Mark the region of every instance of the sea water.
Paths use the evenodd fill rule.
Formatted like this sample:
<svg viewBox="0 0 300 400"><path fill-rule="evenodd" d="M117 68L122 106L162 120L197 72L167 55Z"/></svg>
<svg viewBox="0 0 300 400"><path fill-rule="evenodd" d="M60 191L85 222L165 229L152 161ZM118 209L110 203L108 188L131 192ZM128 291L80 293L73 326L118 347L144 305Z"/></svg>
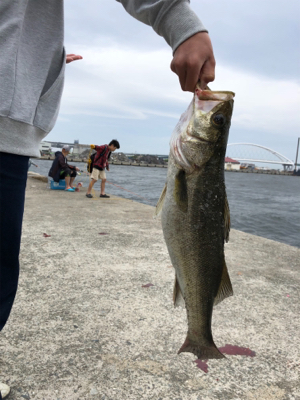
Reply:
<svg viewBox="0 0 300 400"><path fill-rule="evenodd" d="M231 215L231 228L295 246L300 247L300 177L290 176L231 172L225 172L225 180ZM106 193L126 198L149 205L155 206L166 181L167 168L142 167L115 165L110 165L110 170L107 174ZM31 166L29 170L47 176L52 162L47 160L34 160L38 167ZM83 182L82 193L88 185L89 177L86 173L86 163L69 163L75 165L84 171L77 177L75 182ZM100 186L100 180L94 185L95 193L99 196Z"/></svg>

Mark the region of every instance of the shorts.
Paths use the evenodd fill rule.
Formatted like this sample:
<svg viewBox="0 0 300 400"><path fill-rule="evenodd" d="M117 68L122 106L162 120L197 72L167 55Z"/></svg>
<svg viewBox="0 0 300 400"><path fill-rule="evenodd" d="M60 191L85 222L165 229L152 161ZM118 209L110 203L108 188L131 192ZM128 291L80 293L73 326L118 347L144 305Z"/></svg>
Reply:
<svg viewBox="0 0 300 400"><path fill-rule="evenodd" d="M78 175L77 174L75 170L72 170L68 168L64 169L66 170L61 170L60 173L59 179L65 179L65 177L70 177L74 178Z"/></svg>
<svg viewBox="0 0 300 400"><path fill-rule="evenodd" d="M94 180L97 181L99 179L106 179L106 174L104 170L99 170L95 168L93 168L92 173L90 177Z"/></svg>

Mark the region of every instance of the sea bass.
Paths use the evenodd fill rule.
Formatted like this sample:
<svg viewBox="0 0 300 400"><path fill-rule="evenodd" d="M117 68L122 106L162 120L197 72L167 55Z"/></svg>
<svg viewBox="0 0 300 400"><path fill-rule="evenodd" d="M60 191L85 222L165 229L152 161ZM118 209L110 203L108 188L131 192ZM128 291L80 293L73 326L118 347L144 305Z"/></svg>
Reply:
<svg viewBox="0 0 300 400"><path fill-rule="evenodd" d="M191 352L200 359L223 358L222 353L217 348L213 340L211 326L213 306L233 294L232 288L224 257L224 241L228 241L230 225L229 209L226 195L224 179L224 162L233 106L234 93L228 92L203 91L197 86L192 102L177 124L171 137L167 181L156 208L156 214L161 214L163 232L172 264L175 269L174 304L178 304L182 294L187 312L188 330L186 339L178 353Z"/></svg>

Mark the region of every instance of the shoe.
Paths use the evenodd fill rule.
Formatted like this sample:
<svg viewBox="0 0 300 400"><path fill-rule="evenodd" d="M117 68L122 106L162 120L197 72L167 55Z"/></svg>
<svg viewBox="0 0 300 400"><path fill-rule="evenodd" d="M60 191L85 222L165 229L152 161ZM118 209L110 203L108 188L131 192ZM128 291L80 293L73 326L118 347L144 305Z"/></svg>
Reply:
<svg viewBox="0 0 300 400"><path fill-rule="evenodd" d="M100 197L103 198L109 198L111 197L105 194L104 195L100 194Z"/></svg>
<svg viewBox="0 0 300 400"><path fill-rule="evenodd" d="M0 384L0 390L2 398L3 399L7 397L10 392L10 387L8 385L1 383Z"/></svg>
<svg viewBox="0 0 300 400"><path fill-rule="evenodd" d="M71 192L75 192L75 189L73 188L68 188L70 189L65 189L65 191Z"/></svg>
<svg viewBox="0 0 300 400"><path fill-rule="evenodd" d="M86 197L91 198L93 198L92 194L86 194Z"/></svg>

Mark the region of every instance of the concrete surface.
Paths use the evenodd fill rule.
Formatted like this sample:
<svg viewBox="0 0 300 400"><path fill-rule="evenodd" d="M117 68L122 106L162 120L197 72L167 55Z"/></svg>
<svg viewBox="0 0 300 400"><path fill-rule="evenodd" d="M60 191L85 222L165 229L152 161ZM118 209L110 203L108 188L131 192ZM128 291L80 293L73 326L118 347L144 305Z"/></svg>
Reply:
<svg viewBox="0 0 300 400"><path fill-rule="evenodd" d="M218 348L228 344L246 347L256 352L256 357L230 356L223 360L210 360L208 374L198 368L191 353L176 355L186 336L186 314L183 308L173 309L172 296L174 274L163 238L159 219L153 219L153 207L114 197L107 199L86 199L84 190L72 193L47 189L45 183L29 177L27 190L20 261L21 269L19 288L11 316L0 338L0 380L12 386L9 400L25 399L66 400L88 399L103 400L135 399L178 400L209 400L220 399L271 400L300 399L299 309L300 249L237 231L232 231L230 241L226 246L226 257L235 295L216 306L213 316L213 335ZM154 286L142 287L150 283Z"/></svg>

